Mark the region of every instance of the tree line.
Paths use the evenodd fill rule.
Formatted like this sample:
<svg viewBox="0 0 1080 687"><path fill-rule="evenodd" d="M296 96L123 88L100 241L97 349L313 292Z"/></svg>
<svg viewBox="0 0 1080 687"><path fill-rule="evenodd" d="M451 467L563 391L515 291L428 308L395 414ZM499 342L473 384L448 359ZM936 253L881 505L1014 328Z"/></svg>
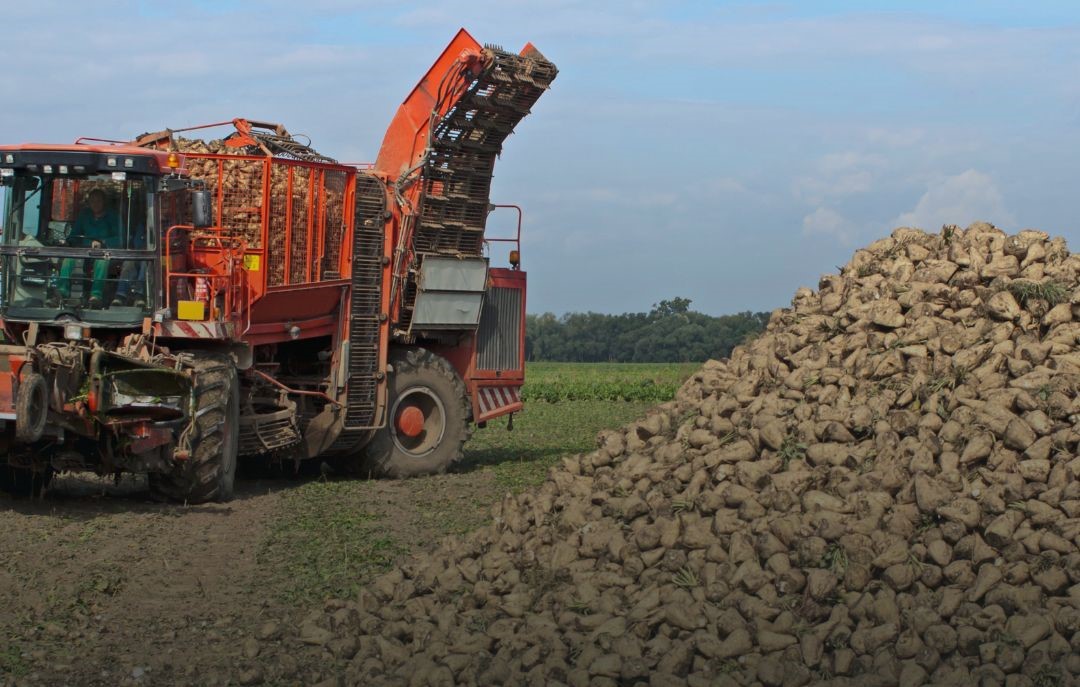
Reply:
<svg viewBox="0 0 1080 687"><path fill-rule="evenodd" d="M746 312L716 317L690 310L691 299L673 298L653 305L649 313L627 313L616 315L589 312L579 313L526 315L526 356L528 361L589 362L700 362L712 358L727 357L735 346L763 331L770 314L765 312Z"/></svg>

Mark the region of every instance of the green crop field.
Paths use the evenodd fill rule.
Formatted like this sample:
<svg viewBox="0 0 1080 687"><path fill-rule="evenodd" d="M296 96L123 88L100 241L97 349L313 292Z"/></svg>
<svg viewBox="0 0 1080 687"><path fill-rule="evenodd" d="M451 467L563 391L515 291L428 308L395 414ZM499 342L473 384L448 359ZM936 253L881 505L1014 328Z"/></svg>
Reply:
<svg viewBox="0 0 1080 687"><path fill-rule="evenodd" d="M657 403L671 400L679 386L700 367L700 363L557 363L541 362L528 364L523 395L526 401L543 401L551 403L567 401L648 401Z"/></svg>
<svg viewBox="0 0 1080 687"><path fill-rule="evenodd" d="M478 430L466 448L465 466L490 467L499 483L515 491L540 483L551 466L562 456L592 450L595 446L595 437L600 430L619 427L639 417L654 405L671 400L682 383L699 368L700 364L566 363L545 363L528 363L524 390L525 411L515 417L515 431L506 432L504 420L493 421L488 428Z"/></svg>
<svg viewBox="0 0 1080 687"><path fill-rule="evenodd" d="M622 426L640 417L652 406L672 399L680 384L700 367L696 364L638 364L538 363L527 366L526 409L514 417L514 431L508 431L505 417L478 428L466 446L464 460L449 474L399 481L325 478L282 490L281 510L272 521L258 551L266 569L281 571L268 585L290 600L353 594L369 577L392 566L396 560L447 535L464 533L489 522L491 506L509 491L518 492L541 484L550 468L564 456L593 450L598 431Z"/></svg>

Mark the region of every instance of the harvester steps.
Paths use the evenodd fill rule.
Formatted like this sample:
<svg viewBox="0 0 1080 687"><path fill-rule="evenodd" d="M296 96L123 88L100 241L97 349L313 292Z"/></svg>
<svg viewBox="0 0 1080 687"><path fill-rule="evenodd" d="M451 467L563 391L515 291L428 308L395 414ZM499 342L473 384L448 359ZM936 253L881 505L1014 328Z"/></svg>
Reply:
<svg viewBox="0 0 1080 687"><path fill-rule="evenodd" d="M383 256L386 192L383 183L374 176L359 174L357 178L353 260L350 308L347 403L344 426L346 430L368 428L376 424L375 415L377 396L380 353L379 349L382 299L381 261Z"/></svg>

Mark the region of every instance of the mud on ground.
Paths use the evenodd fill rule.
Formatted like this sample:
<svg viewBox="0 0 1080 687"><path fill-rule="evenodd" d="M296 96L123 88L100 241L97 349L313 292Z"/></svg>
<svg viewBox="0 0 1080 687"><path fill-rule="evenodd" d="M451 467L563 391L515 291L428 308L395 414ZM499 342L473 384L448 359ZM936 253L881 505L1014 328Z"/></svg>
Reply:
<svg viewBox="0 0 1080 687"><path fill-rule="evenodd" d="M0 685L218 685L260 682L260 676L240 666L258 664L256 637L288 635L280 625L294 619L319 594L342 590L342 575L356 575L356 586L407 552L426 545L448 531L467 529L483 522L500 489L490 471L474 471L401 482L384 481L307 483L284 479L244 480L230 503L189 506L153 502L144 480L128 477L118 484L89 475L63 475L54 481L45 500L17 501L0 495L0 681ZM305 529L342 526L352 531L367 522L371 536L352 558L304 551ZM317 682L322 676L318 665L285 666L299 684Z"/></svg>

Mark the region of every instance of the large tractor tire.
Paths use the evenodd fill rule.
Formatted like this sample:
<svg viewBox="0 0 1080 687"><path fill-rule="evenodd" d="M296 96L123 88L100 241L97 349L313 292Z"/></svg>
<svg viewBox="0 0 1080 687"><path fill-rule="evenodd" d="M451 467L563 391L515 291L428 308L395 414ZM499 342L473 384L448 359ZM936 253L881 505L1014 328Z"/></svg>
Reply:
<svg viewBox="0 0 1080 687"><path fill-rule="evenodd" d="M188 440L190 455L186 461L180 462L170 473L150 474L150 486L157 494L172 500L194 503L229 500L232 496L237 471L239 410L240 389L236 367L230 356L200 352L192 354L190 366L194 373L193 390L195 410L195 418Z"/></svg>
<svg viewBox="0 0 1080 687"><path fill-rule="evenodd" d="M471 436L471 409L464 384L458 374L445 359L422 348L412 348L392 357L393 371L389 381L387 425L378 431L366 447L360 463L360 474L381 477L404 478L443 473L462 457L464 444Z"/></svg>

